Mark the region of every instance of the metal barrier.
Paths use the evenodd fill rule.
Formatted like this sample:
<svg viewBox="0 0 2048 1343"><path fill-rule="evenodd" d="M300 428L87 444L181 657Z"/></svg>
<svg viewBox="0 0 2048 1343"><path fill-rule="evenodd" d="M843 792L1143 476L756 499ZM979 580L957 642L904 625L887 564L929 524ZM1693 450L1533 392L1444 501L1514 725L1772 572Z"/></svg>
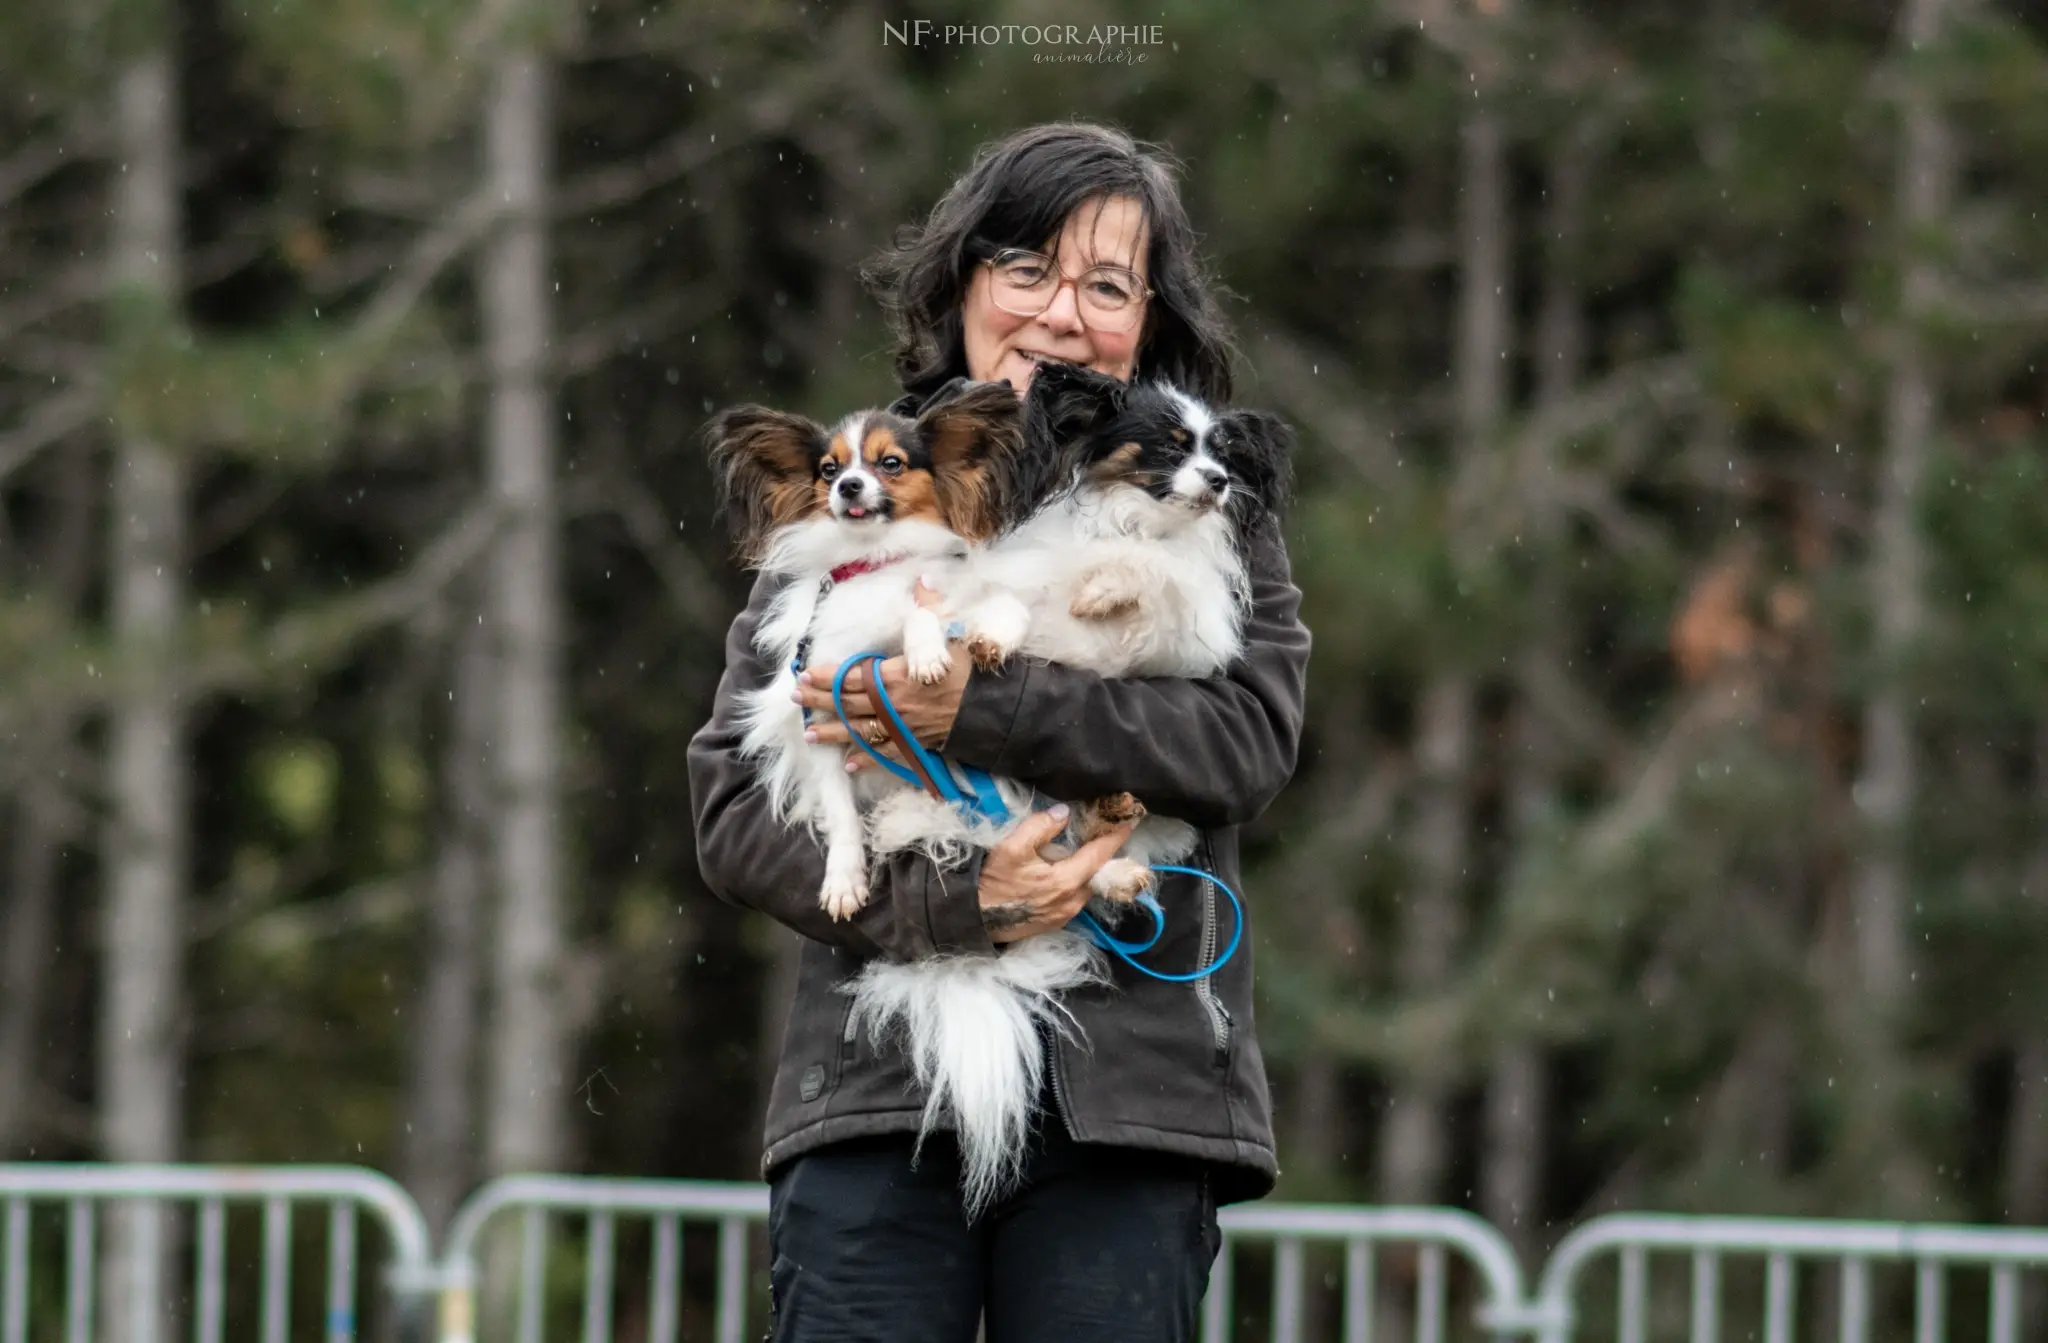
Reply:
<svg viewBox="0 0 2048 1343"><path fill-rule="evenodd" d="M1797 1271L1801 1261L1828 1260L1840 1266L1835 1304L1842 1343L1867 1343L1873 1327L1872 1265L1888 1262L1912 1265L1912 1336L1916 1343L1941 1343L1949 1334L1948 1270L1964 1265L1988 1269L1987 1332L1992 1343L2015 1343L2019 1337L2021 1269L2048 1266L2048 1230L1916 1224L1619 1214L1600 1217L1575 1229L1555 1248L1542 1273L1533 1319L1544 1343L1570 1343L1582 1322L1578 1293L1590 1263L1610 1253L1619 1260L1615 1337L1622 1343L1641 1343L1650 1336L1651 1253L1690 1254L1691 1274L1685 1313L1693 1343L1710 1343L1721 1336L1724 1258L1744 1256L1763 1260L1763 1343L1790 1343L1796 1337L1816 1337L1814 1330L1796 1330ZM1738 1337L1758 1337L1746 1329Z"/></svg>
<svg viewBox="0 0 2048 1343"><path fill-rule="evenodd" d="M261 1208L259 1335L263 1343L284 1343L290 1335L294 1205L313 1202L327 1207L324 1339L344 1343L357 1334L359 1218L368 1214L390 1244L389 1285L402 1305L439 1295L439 1343L475 1343L480 1254L492 1225L518 1213L518 1237L490 1285L504 1287L515 1343L540 1343L548 1305L550 1220L580 1223L581 1335L586 1343L611 1340L622 1242L644 1243L648 1280L644 1318L627 1329L653 1343L674 1343L686 1329L685 1237L703 1234L716 1245L709 1269L694 1275L701 1309L691 1334L744 1343L753 1294L749 1240L769 1208L766 1188L750 1184L527 1176L495 1180L477 1191L456 1215L438 1265L418 1208L394 1181L359 1169L0 1164L0 1343L54 1335L60 1315L67 1343L94 1339L94 1308L122 1309L129 1343L156 1343L167 1285L157 1275L175 1235L161 1214L167 1202L192 1206L192 1335L200 1343L221 1343L228 1313L228 1208L241 1203ZM2048 1229L1625 1214L1598 1217L1569 1233L1550 1256L1530 1297L1510 1243L1481 1218L1453 1210L1249 1204L1222 1212L1224 1239L1202 1315L1203 1343L1227 1343L1235 1328L1242 1252L1252 1244L1271 1245L1270 1268L1252 1287L1267 1289L1269 1343L1302 1343L1311 1314L1310 1255L1342 1262L1328 1299L1345 1343L1367 1343L1388 1317L1425 1343L1471 1334L1572 1343L1594 1327L1621 1343L1682 1335L1697 1343L1721 1339L1731 1296L1752 1296L1761 1327L1731 1327L1728 1335L1779 1343L1818 1336L1823 1313L1842 1343L1866 1343L1877 1333L1901 1336L1909 1314L1913 1343L1942 1343L1958 1314L1979 1313L1990 1343L2018 1343L2025 1269L2048 1268ZM39 1204L62 1210L62 1234L39 1237L63 1253L62 1291L38 1291L34 1276ZM125 1265L96 1271L98 1217L107 1204L123 1207L136 1251ZM1616 1283L1612 1319L1587 1308L1610 1267ZM1800 1300L1801 1275L1825 1274L1825 1311ZM1375 1289L1413 1271L1412 1299ZM1958 1275L1982 1272L1982 1298L1955 1289ZM1690 1261L1687 1280L1654 1270L1666 1258Z"/></svg>
<svg viewBox="0 0 2048 1343"><path fill-rule="evenodd" d="M751 1287L747 1273L749 1224L766 1220L769 1196L765 1186L751 1184L533 1176L516 1176L495 1180L474 1194L453 1219L443 1261L440 1343L474 1343L477 1311L478 1241L491 1219L515 1210L523 1214L517 1274L516 1343L541 1343L549 1215L581 1216L586 1224L581 1312L584 1343L607 1343L611 1339L618 1220L621 1215L651 1220L647 1343L676 1343L683 1307L683 1238L685 1221L715 1222L717 1239L713 1331L717 1343L742 1343Z"/></svg>
<svg viewBox="0 0 2048 1343"><path fill-rule="evenodd" d="M752 1289L748 1259L748 1228L768 1215L767 1191L759 1185L556 1177L511 1177L486 1185L455 1217L444 1258L440 1343L474 1343L479 1287L478 1241L491 1220L516 1211L522 1220L515 1275L515 1343L539 1343L542 1333L550 1217L564 1216L585 1222L580 1310L583 1343L610 1343L621 1215L652 1221L646 1335L650 1343L675 1343L681 1317L683 1224L711 1222L718 1231L711 1331L716 1343L743 1343ZM1333 1242L1344 1249L1344 1339L1361 1343L1370 1336L1377 1248L1392 1242L1416 1248L1417 1277L1414 1315L1419 1343L1441 1343L1446 1334L1452 1256L1474 1269L1481 1288L1475 1316L1482 1328L1501 1334L1523 1331L1523 1277L1510 1246L1489 1224L1471 1214L1449 1209L1358 1209L1305 1205L1259 1205L1225 1209L1220 1218L1225 1238L1203 1310L1204 1343L1225 1343L1230 1333L1234 1249L1249 1241L1272 1241L1275 1267L1272 1311L1274 1343L1301 1343L1305 1309L1305 1247L1312 1242Z"/></svg>
<svg viewBox="0 0 2048 1343"><path fill-rule="evenodd" d="M1455 1254L1476 1272L1481 1290L1473 1318L1482 1331L1503 1336L1526 1331L1522 1270L1510 1245L1493 1226L1472 1214L1444 1208L1363 1208L1275 1204L1232 1207L1220 1214L1225 1243L1212 1272L1203 1315L1203 1343L1227 1343L1232 1331L1235 1247L1249 1239L1274 1242L1270 1337L1272 1343L1302 1343L1306 1314L1306 1245L1314 1241L1337 1242L1344 1250L1339 1302L1344 1343L1372 1343L1381 1295L1377 1290L1376 1249L1390 1242L1415 1248L1415 1298L1411 1312L1416 1343L1442 1343L1449 1323L1449 1256Z"/></svg>
<svg viewBox="0 0 2048 1343"><path fill-rule="evenodd" d="M200 1343L221 1343L227 1307L226 1209L232 1204L260 1204L262 1211L260 1334L263 1343L285 1343L290 1331L291 1217L294 1203L317 1202L328 1207L324 1334L329 1343L345 1343L356 1335L359 1214L368 1214L382 1227L392 1247L391 1286L400 1292L425 1290L434 1279L428 1231L412 1199L394 1182L374 1172L350 1168L294 1167L111 1166L52 1164L0 1165L0 1202L5 1208L4 1270L0 1270L0 1343L26 1343L34 1290L32 1249L36 1204L61 1204L64 1209L64 1284L60 1299L67 1343L90 1343L97 1285L107 1309L123 1309L128 1343L156 1343L163 1304L174 1295L158 1276L172 1238L161 1214L164 1203L190 1203L196 1210L193 1289L193 1337ZM123 1204L134 1245L121 1281L114 1270L103 1283L95 1270L97 1214L101 1204Z"/></svg>

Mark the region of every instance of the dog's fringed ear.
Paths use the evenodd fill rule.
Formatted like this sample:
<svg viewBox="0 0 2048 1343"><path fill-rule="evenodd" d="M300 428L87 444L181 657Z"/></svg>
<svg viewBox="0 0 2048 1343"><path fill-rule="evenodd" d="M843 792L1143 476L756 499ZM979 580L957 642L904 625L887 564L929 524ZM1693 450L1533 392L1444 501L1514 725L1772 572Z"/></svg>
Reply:
<svg viewBox="0 0 2048 1343"><path fill-rule="evenodd" d="M1047 449L1066 456L1121 412L1128 389L1122 380L1081 367L1056 363L1041 366L1032 380L1026 404L1027 435Z"/></svg>
<svg viewBox="0 0 2048 1343"><path fill-rule="evenodd" d="M815 486L826 437L824 427L802 416L744 404L718 413L704 428L703 438L737 556L749 566L758 563L772 533L817 511L819 501Z"/></svg>
<svg viewBox="0 0 2048 1343"><path fill-rule="evenodd" d="M1270 413L1252 410L1230 411L1222 420L1226 431L1219 453L1233 476L1249 490L1263 512L1277 517L1286 508L1292 492L1294 431L1286 421Z"/></svg>
<svg viewBox="0 0 2048 1343"><path fill-rule="evenodd" d="M1021 521L1032 495L1042 488L1033 482L1043 468L1034 466L1023 432L1023 411L1016 393L1006 381L964 383L956 392L923 409L915 425L929 455L943 522L951 530L971 541L987 540Z"/></svg>

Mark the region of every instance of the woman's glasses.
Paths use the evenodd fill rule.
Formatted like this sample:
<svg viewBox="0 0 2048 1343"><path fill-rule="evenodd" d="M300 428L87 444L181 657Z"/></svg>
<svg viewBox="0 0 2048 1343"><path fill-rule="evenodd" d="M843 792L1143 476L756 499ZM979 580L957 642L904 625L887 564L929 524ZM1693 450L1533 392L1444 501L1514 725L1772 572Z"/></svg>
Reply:
<svg viewBox="0 0 2048 1343"><path fill-rule="evenodd" d="M1036 317L1048 309L1063 284L1070 281L1075 285L1080 318L1087 327L1108 334L1120 334L1133 329L1142 314L1145 300L1152 294L1135 272L1121 266L1098 263L1076 277L1065 274L1052 258L1023 249L1006 248L984 262L991 270L991 297L997 307L1016 316Z"/></svg>

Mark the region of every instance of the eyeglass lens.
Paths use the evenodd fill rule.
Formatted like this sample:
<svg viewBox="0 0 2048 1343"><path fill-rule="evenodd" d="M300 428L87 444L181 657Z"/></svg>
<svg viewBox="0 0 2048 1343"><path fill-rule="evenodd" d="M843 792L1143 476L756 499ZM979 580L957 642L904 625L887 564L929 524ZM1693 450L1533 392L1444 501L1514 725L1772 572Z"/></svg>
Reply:
<svg viewBox="0 0 2048 1343"><path fill-rule="evenodd" d="M994 287L992 296L999 307L1016 315L1035 316L1049 308L1065 277L1049 259L1032 253L1007 252L992 259ZM1078 302L1088 324L1111 329L1128 324L1137 316L1142 288L1134 274L1121 266L1097 265L1083 272L1075 281Z"/></svg>

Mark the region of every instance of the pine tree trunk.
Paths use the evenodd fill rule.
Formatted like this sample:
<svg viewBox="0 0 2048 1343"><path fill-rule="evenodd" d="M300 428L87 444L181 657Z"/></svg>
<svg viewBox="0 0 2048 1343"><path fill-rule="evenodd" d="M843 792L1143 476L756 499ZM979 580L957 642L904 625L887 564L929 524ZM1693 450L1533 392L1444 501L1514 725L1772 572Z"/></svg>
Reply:
<svg viewBox="0 0 2048 1343"><path fill-rule="evenodd" d="M1442 674L1429 686L1421 709L1417 744L1418 778L1411 832L1413 873L1400 933L1398 974L1404 998L1412 1004L1441 989L1448 981L1463 922L1462 887L1470 839L1467 802L1474 730L1474 698L1471 680L1459 674ZM1437 1201L1448 1159L1446 1107L1453 1078L1440 1060L1411 1066L1397 1081L1381 1140L1378 1163L1381 1198L1388 1203L1419 1204Z"/></svg>
<svg viewBox="0 0 2048 1343"><path fill-rule="evenodd" d="M1439 672L1424 693L1417 729L1418 788L1413 822L1413 881L1401 933L1400 962L1404 993L1412 999L1435 991L1447 983L1463 921L1463 884L1470 852L1469 793L1475 731L1475 690L1469 675L1457 669ZM1470 114L1461 134L1461 285L1455 371L1461 456L1482 451L1502 409L1508 329L1506 182L1499 124L1491 107L1483 103ZM1399 1079L1381 1145L1379 1165L1382 1194L1389 1202L1430 1202L1438 1198L1448 1156L1445 1111L1452 1079L1440 1064Z"/></svg>
<svg viewBox="0 0 2048 1343"><path fill-rule="evenodd" d="M1540 686L1548 679L1563 679L1566 660L1561 644L1566 616L1558 569L1563 526L1562 510L1552 501L1554 466L1550 444L1538 443L1534 459L1518 463L1537 565L1533 635L1518 655L1507 783L1511 852L1519 858L1537 842L1556 809L1560 750L1555 731L1542 712ZM1493 1058L1486 1097L1480 1176L1480 1210L1509 1236L1528 1265L1537 1263L1542 1253L1542 1178L1545 1156L1544 1116L1548 1102L1547 1066L1540 1045L1511 1023ZM1538 321L1538 398L1547 407L1560 403L1578 387L1587 339L1577 273L1592 150L1584 128L1568 137L1554 160L1543 224L1545 264L1542 305Z"/></svg>
<svg viewBox="0 0 2048 1343"><path fill-rule="evenodd" d="M103 846L106 890L98 1100L102 1155L112 1162L175 1161L181 1144L184 915L187 882L189 766L184 754L184 718L172 672L173 645L184 606L185 471L174 450L129 430L116 445L111 513L110 609L115 656L132 689L112 708L109 725L108 811ZM115 105L120 165L113 186L113 267L123 300L143 306L159 321L176 310L180 288L175 74L166 43L130 63L118 76ZM148 1336L148 1318L172 1294L166 1236L144 1239L153 1209L140 1208L111 1220L103 1327L117 1341Z"/></svg>
<svg viewBox="0 0 2048 1343"><path fill-rule="evenodd" d="M1912 978L1907 921L1910 881L1905 847L1918 784L1912 693L1904 677L1905 663L1924 629L1924 561L1918 514L1935 420L1938 389L1929 351L1918 329L1938 282L1933 263L1923 256L1927 232L1944 217L1954 188L1955 158L1949 130L1922 73L1915 72L1903 92L1896 187L1896 226L1906 255L1899 327L1885 411L1869 576L1876 662L1883 672L1862 716L1863 762L1853 793L1866 822L1851 892L1859 1029L1869 1034L1866 1050L1875 1140L1891 1149L1899 1140L1897 1034ZM1948 0L1909 0L1902 16L1902 55L1915 53L1940 37Z"/></svg>
<svg viewBox="0 0 2048 1343"><path fill-rule="evenodd" d="M407 1105L408 1127L402 1150L403 1182L419 1203L431 1230L440 1235L475 1177L477 1056L484 908L491 861L492 810L490 741L495 709L490 638L480 618L481 584L465 581L454 590L455 632L451 699L441 766L445 792L429 913L429 927Z"/></svg>
<svg viewBox="0 0 2048 1343"><path fill-rule="evenodd" d="M1926 232L1945 212L1953 190L1954 158L1948 128L1928 93L1916 83L1904 94L1896 198L1900 239L1911 255L1903 271L1903 317L1887 401L1870 579L1877 652L1887 681L1872 697L1864 715L1864 765L1856 792L1870 826L1855 884L1856 962L1870 1007L1889 1016L1904 998L1910 972L1905 919L1908 879L1903 856L1903 833L1913 805L1917 773L1910 694L1899 678L1900 665L1924 626L1924 561L1917 512L1934 422L1937 390L1928 353L1912 323L1925 311L1937 278L1930 262L1917 256ZM1917 50L1937 38L1946 0L1910 0L1904 15L1906 47Z"/></svg>
<svg viewBox="0 0 2048 1343"><path fill-rule="evenodd" d="M494 751L496 919L490 1035L486 1160L491 1173L556 1170L563 1162L570 1043L563 988L565 946L559 804L560 629L553 415L545 368L550 332L546 203L549 166L550 76L542 60L528 52L505 56L495 72L486 118L489 188L505 214L483 257L480 283L490 382L487 475L505 527L490 559L487 607L496 660Z"/></svg>

